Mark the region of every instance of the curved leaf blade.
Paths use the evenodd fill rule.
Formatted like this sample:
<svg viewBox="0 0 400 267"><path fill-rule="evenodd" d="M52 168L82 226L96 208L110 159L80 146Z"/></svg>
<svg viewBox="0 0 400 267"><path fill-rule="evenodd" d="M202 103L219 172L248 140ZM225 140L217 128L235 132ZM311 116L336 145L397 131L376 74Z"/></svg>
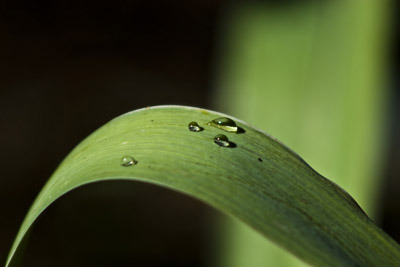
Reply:
<svg viewBox="0 0 400 267"><path fill-rule="evenodd" d="M296 154L271 136L239 120L233 118L241 129L241 133L230 133L206 124L213 119L226 115L212 111L188 107L172 106L161 106L138 110L121 116L111 121L89 136L68 155L49 180L33 204L22 225L11 250L6 265L9 266L23 238L33 223L43 210L62 195L79 186L100 180L126 179L142 181L161 185L190 195L201 200L222 211L238 218L305 261L312 264L333 266L368 265L374 266L393 265L400 262L400 246L374 224L363 212L352 198L343 190L317 173ZM230 147L221 147L214 143L213 138L218 134L225 134L234 145ZM138 162L135 166L121 166L121 159L126 156L132 157ZM204 130L199 132L190 132L187 124L192 121L197 121Z"/></svg>

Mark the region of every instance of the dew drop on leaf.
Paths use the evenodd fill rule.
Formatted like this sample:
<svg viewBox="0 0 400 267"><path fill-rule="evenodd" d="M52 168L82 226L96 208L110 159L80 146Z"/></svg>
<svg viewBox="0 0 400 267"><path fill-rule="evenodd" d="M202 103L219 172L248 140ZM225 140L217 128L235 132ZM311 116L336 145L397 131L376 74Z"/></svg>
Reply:
<svg viewBox="0 0 400 267"><path fill-rule="evenodd" d="M224 130L224 131L236 133L238 130L238 128L235 122L231 119L224 117L220 117L209 122L208 125L213 126L220 129Z"/></svg>
<svg viewBox="0 0 400 267"><path fill-rule="evenodd" d="M121 166L127 167L135 165L139 162L137 161L133 158L129 156L124 156L123 158L122 156L121 162Z"/></svg>
<svg viewBox="0 0 400 267"><path fill-rule="evenodd" d="M229 139L224 135L220 134L214 137L214 142L218 145L222 147L229 147L230 145Z"/></svg>
<svg viewBox="0 0 400 267"><path fill-rule="evenodd" d="M192 123L191 121L188 125L188 129L191 131L195 132L199 132L203 130L203 128L201 128L197 122L192 121Z"/></svg>

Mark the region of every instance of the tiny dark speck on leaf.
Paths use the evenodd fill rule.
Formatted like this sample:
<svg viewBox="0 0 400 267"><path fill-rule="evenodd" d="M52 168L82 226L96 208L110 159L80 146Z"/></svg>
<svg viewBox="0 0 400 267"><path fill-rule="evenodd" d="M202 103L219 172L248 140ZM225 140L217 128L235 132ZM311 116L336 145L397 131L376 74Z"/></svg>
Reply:
<svg viewBox="0 0 400 267"><path fill-rule="evenodd" d="M263 161L261 158L258 158L259 163L260 162L264 162Z"/></svg>

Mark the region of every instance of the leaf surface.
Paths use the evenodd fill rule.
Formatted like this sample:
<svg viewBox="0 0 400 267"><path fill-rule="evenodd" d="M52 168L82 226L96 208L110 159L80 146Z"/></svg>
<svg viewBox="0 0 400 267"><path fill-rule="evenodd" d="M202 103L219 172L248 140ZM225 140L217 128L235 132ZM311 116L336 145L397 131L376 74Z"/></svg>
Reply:
<svg viewBox="0 0 400 267"><path fill-rule="evenodd" d="M178 106L160 106L134 111L116 118L103 126L79 144L64 160L46 184L33 204L22 225L10 252L6 266L12 263L24 237L38 216L56 199L71 190L82 185L98 181L121 179L133 180L157 184L193 196L224 212L241 220L263 235L285 248L304 261L314 265L335 266L355 266L359 265L380 266L394 265L400 262L400 246L372 222L346 192L316 172L295 153L273 137L235 118L229 117L236 122L240 129L238 133L227 132L207 124L210 120L227 115L208 110ZM226 135L231 143L229 147L220 146L214 142L214 137L220 134ZM193 121L197 122L203 130L198 132L189 131L188 124ZM126 156L134 159L132 166L125 166L127 161L121 161Z"/></svg>

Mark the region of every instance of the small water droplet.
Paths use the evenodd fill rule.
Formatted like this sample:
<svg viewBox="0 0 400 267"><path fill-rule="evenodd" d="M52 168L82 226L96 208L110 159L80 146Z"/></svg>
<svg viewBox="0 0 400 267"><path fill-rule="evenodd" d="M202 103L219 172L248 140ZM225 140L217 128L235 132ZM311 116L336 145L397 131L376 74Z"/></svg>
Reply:
<svg viewBox="0 0 400 267"><path fill-rule="evenodd" d="M213 126L217 128L221 129L228 132L232 132L236 133L238 130L238 128L235 122L231 119L224 117L220 117L209 122L208 125Z"/></svg>
<svg viewBox="0 0 400 267"><path fill-rule="evenodd" d="M218 145L222 147L229 147L230 145L229 139L224 135L220 134L214 137L214 142Z"/></svg>
<svg viewBox="0 0 400 267"><path fill-rule="evenodd" d="M135 165L139 162L137 161L133 158L129 156L124 156L123 158L122 156L121 162L121 166L127 167L130 166Z"/></svg>
<svg viewBox="0 0 400 267"><path fill-rule="evenodd" d="M200 127L197 122L192 121L192 123L191 121L188 125L189 130L194 132L198 132L203 130L204 129Z"/></svg>

